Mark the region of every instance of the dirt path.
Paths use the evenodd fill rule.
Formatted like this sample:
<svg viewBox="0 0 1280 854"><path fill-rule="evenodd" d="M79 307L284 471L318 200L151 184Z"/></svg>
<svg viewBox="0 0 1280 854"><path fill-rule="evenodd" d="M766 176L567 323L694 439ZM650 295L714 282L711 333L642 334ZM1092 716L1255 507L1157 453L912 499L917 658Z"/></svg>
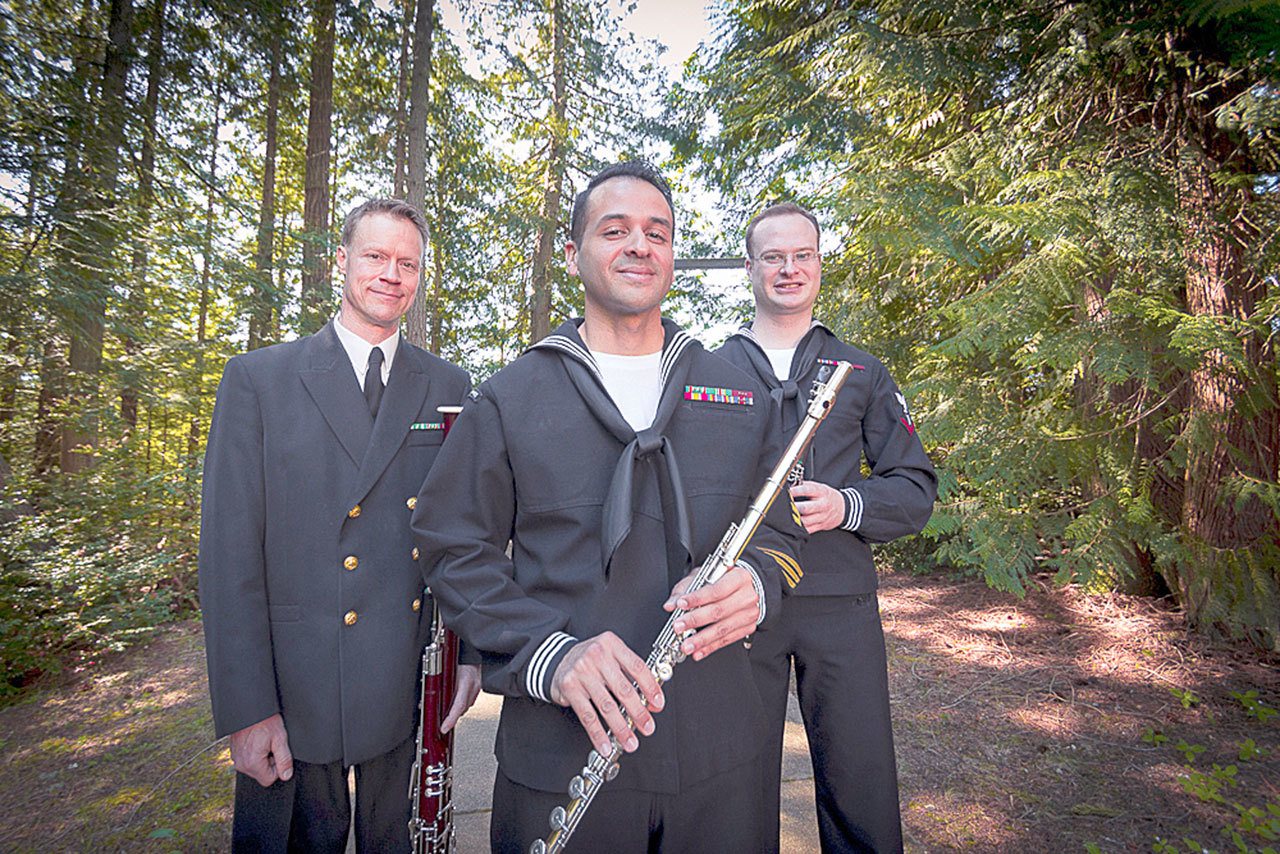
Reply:
<svg viewBox="0 0 1280 854"><path fill-rule="evenodd" d="M1216 851L1237 850L1222 831L1239 824L1240 809L1276 810L1271 819L1280 834L1280 719L1266 710L1280 706L1278 663L1186 636L1177 616L1126 596L1088 597L1074 589L1035 589L1023 600L995 593L977 582L888 575L881 600L890 647L891 677L907 846L913 852L982 851L1151 851L1158 838L1172 842L1168 852L1192 850L1184 837ZM169 629L149 645L98 663L0 713L0 849L20 851L179 851L226 850L231 783L225 742L213 743L199 625L188 622ZM1251 851L1275 844L1248 830L1241 837Z"/></svg>

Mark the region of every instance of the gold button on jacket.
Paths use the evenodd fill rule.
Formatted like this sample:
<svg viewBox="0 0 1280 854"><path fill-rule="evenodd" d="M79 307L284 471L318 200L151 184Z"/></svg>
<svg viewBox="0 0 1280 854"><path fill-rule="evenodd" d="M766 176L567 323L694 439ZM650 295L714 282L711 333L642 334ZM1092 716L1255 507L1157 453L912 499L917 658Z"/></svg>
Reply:
<svg viewBox="0 0 1280 854"><path fill-rule="evenodd" d="M420 552L419 548L414 546L411 552L411 557L414 561L418 560L420 556Z"/></svg>
<svg viewBox="0 0 1280 854"><path fill-rule="evenodd" d="M349 555L344 560L343 565L347 571L354 571L358 566L359 562L357 557L353 555Z"/></svg>
<svg viewBox="0 0 1280 854"><path fill-rule="evenodd" d="M406 506L411 510L416 509L417 500L417 496L410 496L406 501Z"/></svg>
<svg viewBox="0 0 1280 854"><path fill-rule="evenodd" d="M411 606L413 611L416 612L420 611L421 607L421 599L414 599Z"/></svg>
<svg viewBox="0 0 1280 854"><path fill-rule="evenodd" d="M357 504L350 509L347 514L349 518L355 518L359 517L362 511L361 505Z"/></svg>
<svg viewBox="0 0 1280 854"><path fill-rule="evenodd" d="M358 621L358 615L356 611L350 610L344 616L344 623L348 626L352 626Z"/></svg>

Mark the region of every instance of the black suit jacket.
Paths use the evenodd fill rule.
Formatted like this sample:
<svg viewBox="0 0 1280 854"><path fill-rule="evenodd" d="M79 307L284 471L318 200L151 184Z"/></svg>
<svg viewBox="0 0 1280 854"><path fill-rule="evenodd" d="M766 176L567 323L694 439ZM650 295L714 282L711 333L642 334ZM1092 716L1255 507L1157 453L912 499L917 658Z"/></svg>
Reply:
<svg viewBox="0 0 1280 854"><path fill-rule="evenodd" d="M429 620L422 607L423 580L408 524L420 487L444 437L436 407L460 404L471 384L465 372L401 339L375 425L348 358L331 323L314 336L237 356L228 362L218 392L205 460L199 576L215 727L219 737L282 712L293 754L302 761L358 763L385 752L413 734L416 708L415 679Z"/></svg>

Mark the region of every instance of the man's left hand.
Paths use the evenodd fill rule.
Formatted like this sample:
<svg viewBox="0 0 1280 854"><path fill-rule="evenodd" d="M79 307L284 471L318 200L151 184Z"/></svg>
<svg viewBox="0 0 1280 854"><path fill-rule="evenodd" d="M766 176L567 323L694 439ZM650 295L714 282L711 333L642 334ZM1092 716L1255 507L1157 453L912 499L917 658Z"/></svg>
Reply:
<svg viewBox="0 0 1280 854"><path fill-rule="evenodd" d="M799 512L803 525L810 534L837 528L844 522L846 509L843 495L832 487L816 481L804 481L790 489L791 496Z"/></svg>
<svg viewBox="0 0 1280 854"><path fill-rule="evenodd" d="M448 733L475 702L481 689L481 671L478 665L459 664L457 671L457 681L454 701L446 717L441 725L441 733Z"/></svg>
<svg viewBox="0 0 1280 854"><path fill-rule="evenodd" d="M734 566L714 583L691 593L685 593L690 577L681 580L673 589L672 595L664 605L665 611L672 612L678 607L688 612L676 622L674 629L678 634L693 628L696 632L681 643L681 650L697 661L723 647L741 640L754 632L759 614L759 600L748 570L740 566Z"/></svg>

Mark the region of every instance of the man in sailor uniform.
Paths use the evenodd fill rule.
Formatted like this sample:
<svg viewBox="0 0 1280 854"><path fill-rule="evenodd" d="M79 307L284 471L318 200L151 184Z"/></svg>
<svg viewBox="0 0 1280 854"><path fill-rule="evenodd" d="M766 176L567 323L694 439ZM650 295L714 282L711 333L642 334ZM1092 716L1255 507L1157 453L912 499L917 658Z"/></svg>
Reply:
<svg viewBox="0 0 1280 854"><path fill-rule="evenodd" d="M606 754L611 732L623 745L619 776L603 787L572 838L575 851L753 851L759 843L757 760L765 735L765 717L742 640L771 619L779 606L781 567L794 564L803 533L784 495L737 565L714 584L686 595L680 582L713 551L730 524L742 518L782 447L765 387L661 317L660 305L673 281L675 217L666 181L646 163L623 163L600 172L575 200L566 264L583 282L586 309L475 390L424 487L424 493L448 493L448 500L420 504L412 522L420 547L441 557L429 577L447 624L482 654L485 689L505 696L495 750L500 765L494 787L491 839L493 851L525 852L532 841L548 835L548 813L567 801L566 788L594 748ZM675 604L688 609L682 628L697 630L682 646L689 657L662 687L643 662Z"/></svg>

